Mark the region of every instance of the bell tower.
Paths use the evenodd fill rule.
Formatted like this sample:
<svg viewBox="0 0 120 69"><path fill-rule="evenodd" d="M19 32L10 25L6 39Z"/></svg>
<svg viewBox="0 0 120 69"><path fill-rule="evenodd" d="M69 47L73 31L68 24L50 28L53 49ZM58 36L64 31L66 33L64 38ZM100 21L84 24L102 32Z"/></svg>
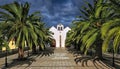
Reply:
<svg viewBox="0 0 120 69"><path fill-rule="evenodd" d="M61 23L57 25L57 29L59 33L59 39L58 37L59 41L59 47L62 47L62 32L64 29L64 27Z"/></svg>
<svg viewBox="0 0 120 69"><path fill-rule="evenodd" d="M53 25L50 29L50 31L54 33L53 35L52 33L52 38L55 39L56 45L55 47L65 47L65 41L67 32L71 29L68 27L64 28L64 24L63 26L61 23L57 25L57 27L56 29Z"/></svg>

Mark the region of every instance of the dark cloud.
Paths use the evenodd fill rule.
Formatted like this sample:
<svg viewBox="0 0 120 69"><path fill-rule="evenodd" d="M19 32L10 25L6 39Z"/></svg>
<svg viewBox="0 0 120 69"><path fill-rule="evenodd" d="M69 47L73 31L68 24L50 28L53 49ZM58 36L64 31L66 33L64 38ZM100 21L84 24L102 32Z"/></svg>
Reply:
<svg viewBox="0 0 120 69"><path fill-rule="evenodd" d="M22 3L26 2L26 1L30 3L31 5L30 13L34 12L35 11L40 11L43 17L43 21L45 22L47 26L58 25L56 24L61 23L65 25L65 26L69 26L71 23L76 17L76 16L80 15L79 9L81 6L82 4L83 6L83 1L81 0L0 0L0 5L7 4L5 3L10 3L14 1L18 1Z"/></svg>

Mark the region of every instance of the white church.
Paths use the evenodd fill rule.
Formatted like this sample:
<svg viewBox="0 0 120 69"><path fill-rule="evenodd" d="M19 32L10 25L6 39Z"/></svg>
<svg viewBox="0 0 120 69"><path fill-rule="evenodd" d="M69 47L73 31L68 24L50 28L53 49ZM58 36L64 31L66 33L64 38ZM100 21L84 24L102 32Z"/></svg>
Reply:
<svg viewBox="0 0 120 69"><path fill-rule="evenodd" d="M60 24L58 24L56 29L53 25L49 30L53 33L52 36L53 40L54 39L56 44L55 47L60 48L58 47L63 47L64 48L65 47L65 43L66 37L68 31L71 30L69 27L64 28L64 25Z"/></svg>

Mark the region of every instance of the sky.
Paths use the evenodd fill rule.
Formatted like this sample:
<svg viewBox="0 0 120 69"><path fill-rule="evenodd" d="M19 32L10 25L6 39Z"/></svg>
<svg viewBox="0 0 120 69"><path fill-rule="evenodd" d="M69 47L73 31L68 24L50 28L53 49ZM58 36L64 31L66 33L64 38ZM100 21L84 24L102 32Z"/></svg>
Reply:
<svg viewBox="0 0 120 69"><path fill-rule="evenodd" d="M81 15L79 10L84 4L83 0L0 0L0 5L2 5L14 2L15 1L21 2L22 3L29 2L31 4L30 13L37 11L40 11L41 13L43 22L45 22L45 23L48 27L55 26L60 23L64 25L65 26L70 26L73 20L75 20L77 16ZM90 1L92 0L88 0L86 1Z"/></svg>

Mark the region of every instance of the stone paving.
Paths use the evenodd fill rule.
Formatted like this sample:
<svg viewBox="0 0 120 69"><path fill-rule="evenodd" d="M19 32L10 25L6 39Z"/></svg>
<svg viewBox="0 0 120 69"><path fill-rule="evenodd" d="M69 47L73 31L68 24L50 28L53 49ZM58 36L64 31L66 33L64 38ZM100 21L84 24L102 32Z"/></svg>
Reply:
<svg viewBox="0 0 120 69"><path fill-rule="evenodd" d="M98 63L98 68L90 61L88 61L88 66L83 66L85 67L81 66L80 62L79 64L74 63L76 62L74 60L75 56L74 58L73 55L67 52L67 50L60 48L54 50L54 54L53 54L49 56L45 56L41 57L40 55L34 56L31 57L36 59L32 59L31 61L19 61L18 63L18 61L12 64L12 62L8 69L111 69L113 68L106 67L105 64L101 65L97 62L95 63ZM14 57L15 58L16 57L17 58L15 55L10 58ZM4 60L0 59L0 62ZM7 68L2 68L5 69Z"/></svg>

